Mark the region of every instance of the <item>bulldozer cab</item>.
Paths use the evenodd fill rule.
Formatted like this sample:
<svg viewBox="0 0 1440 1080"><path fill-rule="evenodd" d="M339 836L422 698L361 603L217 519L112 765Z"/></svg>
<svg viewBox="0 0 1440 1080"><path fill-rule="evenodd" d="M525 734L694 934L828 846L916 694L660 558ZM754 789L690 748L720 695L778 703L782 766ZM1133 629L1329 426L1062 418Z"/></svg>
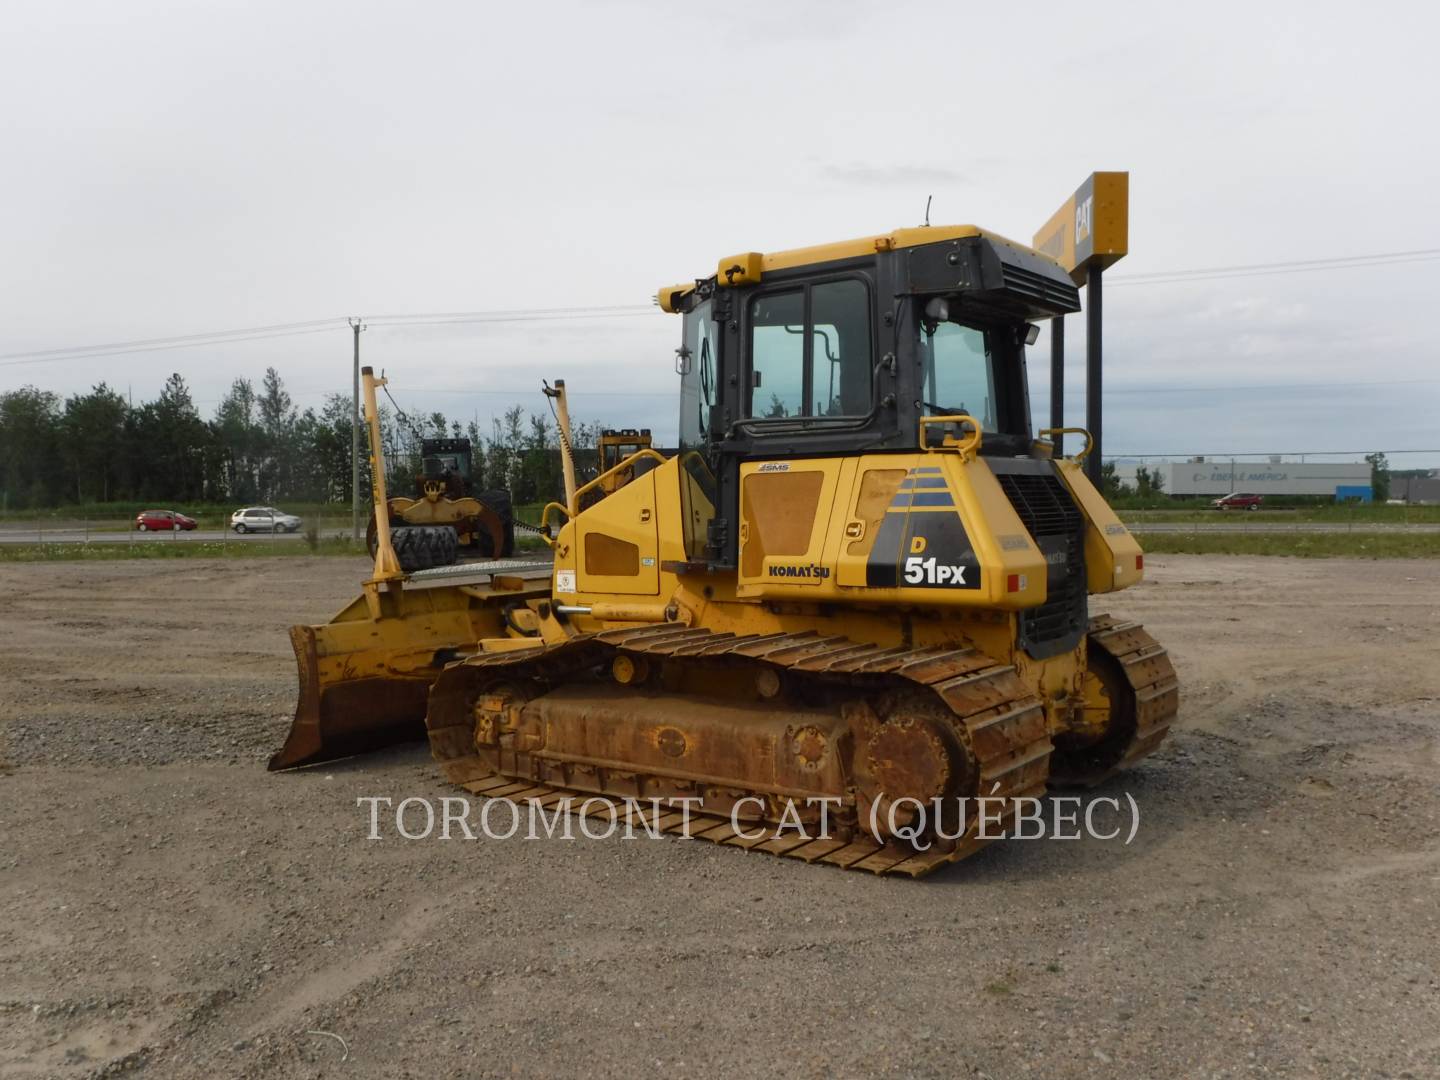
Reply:
<svg viewBox="0 0 1440 1080"><path fill-rule="evenodd" d="M660 306L683 315L683 338L675 366L681 377L679 435L682 452L700 460L687 467L702 487L713 481L713 513L704 526L706 560L715 569L737 566L741 464L756 461L915 451L919 446L980 436L980 453L997 457L1029 456L1033 451L1024 349L1039 333L1034 321L1080 310L1077 290L1069 275L1052 259L971 226L901 229L889 235L774 254L749 253L720 261L716 276L660 292Z"/></svg>
<svg viewBox="0 0 1440 1080"><path fill-rule="evenodd" d="M470 480L472 464L470 439L466 438L437 438L422 440L423 476L428 479L438 479L448 474L466 481Z"/></svg>

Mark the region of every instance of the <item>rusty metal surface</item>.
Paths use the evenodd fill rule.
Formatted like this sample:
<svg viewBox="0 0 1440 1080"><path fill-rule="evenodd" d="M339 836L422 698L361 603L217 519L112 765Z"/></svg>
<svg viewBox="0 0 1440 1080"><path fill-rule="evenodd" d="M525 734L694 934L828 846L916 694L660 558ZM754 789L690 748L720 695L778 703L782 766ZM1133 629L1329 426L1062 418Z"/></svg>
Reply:
<svg viewBox="0 0 1440 1080"><path fill-rule="evenodd" d="M844 868L917 876L971 854L987 844L974 820L961 836L921 851L892 836L878 840L859 826L883 786L895 783L922 796L989 796L1012 812L1015 798L1044 794L1051 748L1042 707L1011 669L972 649L881 647L814 633L740 635L669 625L602 631L523 653L482 654L450 666L433 687L427 720L433 752L449 779L477 795L529 799L607 815L606 799L697 795L703 800L690 818L690 835L749 850ZM702 701L653 686L644 693L602 681L620 655L666 669L672 681L719 669L734 686L753 686L755 671L776 672L785 686L800 686L793 700L747 706ZM743 833L756 832L758 819L773 825L777 798L809 795L842 798L841 825L827 838L736 834L728 815L747 797L761 800L766 812L740 822ZM516 687L525 682L539 693L509 691L485 697L485 687ZM668 814L660 822L661 831L680 831L681 815Z"/></svg>

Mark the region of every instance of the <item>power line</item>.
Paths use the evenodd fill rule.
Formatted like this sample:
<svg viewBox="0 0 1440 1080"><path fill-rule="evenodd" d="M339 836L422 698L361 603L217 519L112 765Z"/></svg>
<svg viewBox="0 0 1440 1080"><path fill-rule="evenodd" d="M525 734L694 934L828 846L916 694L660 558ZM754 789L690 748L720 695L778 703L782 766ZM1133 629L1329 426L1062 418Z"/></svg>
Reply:
<svg viewBox="0 0 1440 1080"><path fill-rule="evenodd" d="M235 343L324 332L333 328L333 324L327 320L324 325L312 325L307 329L296 328L264 333L232 332L231 336L207 335L194 335L188 338L156 339L150 342L123 343L110 346L83 346L48 351L43 355L24 353L5 354L0 359L0 366L8 366L96 358L142 352L162 351L171 349Z"/></svg>
<svg viewBox="0 0 1440 1080"><path fill-rule="evenodd" d="M1106 280L1136 280L1148 278L1195 274L1207 274L1269 269L1294 268L1335 264L1365 260L1374 260L1418 256L1440 256L1440 247L1404 251L1345 256L1338 256L1306 260L1292 260L1270 263L1245 264L1184 270L1160 271L1120 276Z"/></svg>
<svg viewBox="0 0 1440 1080"><path fill-rule="evenodd" d="M0 354L0 359L22 356L45 357L98 348L124 348L159 345L202 339L276 331L287 332L310 327L327 327L336 320L324 319L290 323L273 324L264 326L147 339L90 346L79 346L20 353Z"/></svg>
<svg viewBox="0 0 1440 1080"><path fill-rule="evenodd" d="M412 318L404 320L383 321L379 318L373 321L384 327L398 327L470 324L489 324L531 322L556 322L613 318L629 318L653 313L653 306L632 311L614 311L583 314L562 314L490 316L463 318Z"/></svg>
<svg viewBox="0 0 1440 1080"><path fill-rule="evenodd" d="M322 332L348 325L345 317L333 318L146 339L42 350L0 354L0 366L8 366L105 357L132 353L234 343ZM559 309L522 309L378 316L367 321L389 326L440 325L451 323L499 323L533 321L556 321L613 317L630 317L655 311L654 305L610 305L598 307Z"/></svg>
<svg viewBox="0 0 1440 1080"><path fill-rule="evenodd" d="M404 323L422 321L461 320L467 321L493 319L498 320L511 317L583 317L597 314L614 313L634 314L653 313L657 308L651 304L607 305L583 307L514 309L502 309L483 311L442 312L432 313L377 315L368 320L374 322Z"/></svg>
<svg viewBox="0 0 1440 1080"><path fill-rule="evenodd" d="M0 354L0 366L56 362L62 360L96 358L142 352L235 343L321 332L347 324L344 316L330 318L144 339ZM1115 276L1109 280L1115 286L1178 284L1236 277L1265 276L1440 260L1440 247L1314 259L1175 270ZM515 309L377 315L368 321L380 327L584 320L598 318L624 318L653 313L654 304L615 304L584 307Z"/></svg>
<svg viewBox="0 0 1440 1080"><path fill-rule="evenodd" d="M512 389L455 389L432 387L404 387L396 386L396 390L411 393L481 396L502 396L517 397L538 395L544 392L539 389L516 390ZM675 391L586 391L584 397L651 397L669 399L675 397Z"/></svg>
<svg viewBox="0 0 1440 1080"><path fill-rule="evenodd" d="M1158 284L1172 284L1242 277L1267 276L1432 261L1440 257L1440 249L1418 249L1414 251L1338 257L1328 259L1304 260L1282 263L1256 264L1227 267L1155 272L1132 275L1117 275L1108 281L1117 286L1132 286Z"/></svg>
<svg viewBox="0 0 1440 1080"><path fill-rule="evenodd" d="M1259 390L1337 389L1429 384L1440 383L1440 378L1423 378L1371 381L1343 382L1295 382L1271 384L1229 384L1205 386L1181 386L1177 387L1149 386L1106 388L1104 392L1106 396L1131 394L1138 395L1156 395L1172 393L1232 393ZM1031 388L1031 396L1046 396L1049 392L1048 385Z"/></svg>

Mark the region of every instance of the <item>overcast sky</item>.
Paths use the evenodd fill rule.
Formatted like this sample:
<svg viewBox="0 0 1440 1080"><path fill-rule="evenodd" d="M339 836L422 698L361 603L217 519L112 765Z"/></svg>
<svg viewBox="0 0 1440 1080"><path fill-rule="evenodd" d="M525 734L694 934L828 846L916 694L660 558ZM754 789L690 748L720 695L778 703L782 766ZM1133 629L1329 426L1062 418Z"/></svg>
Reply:
<svg viewBox="0 0 1440 1080"><path fill-rule="evenodd" d="M1091 170L1131 171L1131 254L1112 270L1106 294L1107 452L1440 448L1440 259L1160 284L1125 278L1170 271L1440 248L1438 9L1422 4L985 5L948 3L510 4L7 2L1 39L0 355L333 318L321 333L43 364L0 359L0 391L31 383L66 394L103 380L141 400L179 370L208 417L232 378L277 366L302 408L350 385L350 340L343 316L645 306L658 286L712 273L722 255L811 244L920 223L930 194L934 223L972 222L1025 241ZM361 339L365 361L387 368L402 406L482 420L515 401L540 410L539 378L565 377L578 417L648 427L674 442L678 320L652 309L576 319L372 327ZM1069 319L1069 422L1083 420L1083 319ZM1038 419L1046 419L1045 339L1030 357Z"/></svg>

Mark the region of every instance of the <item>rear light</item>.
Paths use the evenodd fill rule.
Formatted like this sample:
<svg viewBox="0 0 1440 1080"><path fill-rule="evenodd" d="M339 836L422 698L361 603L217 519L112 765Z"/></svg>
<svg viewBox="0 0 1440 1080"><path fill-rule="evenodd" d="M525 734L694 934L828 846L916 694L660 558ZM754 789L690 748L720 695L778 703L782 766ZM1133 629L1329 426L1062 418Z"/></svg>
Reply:
<svg viewBox="0 0 1440 1080"><path fill-rule="evenodd" d="M1137 554L1135 561L1135 569L1139 571L1143 570L1144 564L1144 559L1143 554Z"/></svg>
<svg viewBox="0 0 1440 1080"><path fill-rule="evenodd" d="M1012 573L1007 576L1007 592L1011 593L1022 592L1028 587L1028 580L1026 575Z"/></svg>

